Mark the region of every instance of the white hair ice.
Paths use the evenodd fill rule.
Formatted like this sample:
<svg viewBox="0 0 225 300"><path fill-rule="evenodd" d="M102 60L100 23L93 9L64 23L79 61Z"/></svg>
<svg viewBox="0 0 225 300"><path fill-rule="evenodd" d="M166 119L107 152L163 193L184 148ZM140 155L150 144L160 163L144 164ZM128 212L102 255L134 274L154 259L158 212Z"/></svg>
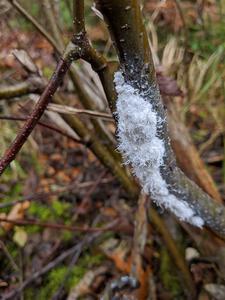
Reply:
<svg viewBox="0 0 225 300"><path fill-rule="evenodd" d="M131 86L131 84L125 82L124 77L120 71L115 73L114 81L118 97L116 108L116 113L118 121L118 136L119 144L118 149L123 154L125 161L131 165L142 186L145 193L150 195L155 203L168 209L176 215L180 220L188 222L198 227L202 227L204 223L201 217L199 217L186 201L179 199L169 191L168 186L166 182L161 175L160 168L164 163L163 159L166 154L164 141L157 136L157 127L163 122L154 110L150 101L146 101L142 95Z"/></svg>

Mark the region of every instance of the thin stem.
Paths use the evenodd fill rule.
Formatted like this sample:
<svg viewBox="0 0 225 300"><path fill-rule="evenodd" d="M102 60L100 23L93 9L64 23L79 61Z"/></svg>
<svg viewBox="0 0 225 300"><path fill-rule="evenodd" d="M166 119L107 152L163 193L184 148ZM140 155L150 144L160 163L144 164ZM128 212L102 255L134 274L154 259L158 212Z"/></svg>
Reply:
<svg viewBox="0 0 225 300"><path fill-rule="evenodd" d="M65 3L69 12L69 13L72 18L72 8L71 1L69 0L65 0Z"/></svg>
<svg viewBox="0 0 225 300"><path fill-rule="evenodd" d="M76 41L79 45L82 50L82 58L92 64L96 60L95 64L91 66L97 71L100 78L105 92L109 102L109 106L113 108L113 103L115 103L116 95L113 83L113 75L108 65L106 65L105 60L103 61L101 56L92 48L90 52L90 45L87 41L86 34L81 35L86 39L76 39ZM93 110L96 108L90 96L85 89L84 85L82 81L78 75L75 69L72 64L69 74L79 96L79 98L82 104L86 109ZM98 120L93 119L92 122L95 129L97 133L101 140L106 141L106 145L107 149L110 153L117 161L121 162L121 157L118 152L114 151L115 146L111 140L109 136L105 131L104 127L100 124ZM28 21L32 23L35 28L51 43L52 42L48 39L49 35L42 26L42 25L37 22L24 8L17 4L17 1L11 1L11 3ZM52 45L54 47L58 54L63 54L60 48L55 41ZM78 34L79 38L81 36ZM107 156L108 154L104 155ZM76 37L76 35L73 36Z"/></svg>
<svg viewBox="0 0 225 300"><path fill-rule="evenodd" d="M15 0L8 0L11 4L14 7L28 20L32 23L35 28L45 37L58 53L59 55L61 51L59 47L54 38L52 38L50 34L45 30L43 26L41 26L39 22L38 22Z"/></svg>
<svg viewBox="0 0 225 300"><path fill-rule="evenodd" d="M84 0L74 0L73 3L73 14L74 32L76 32L78 34L85 31L84 11Z"/></svg>
<svg viewBox="0 0 225 300"><path fill-rule="evenodd" d="M34 108L28 120L27 120L22 128L13 142L6 151L4 155L0 160L0 176L6 168L15 158L17 154L20 150L26 141L28 137L38 122L45 110L49 102L51 101L54 94L61 83L68 69L72 62L72 56L74 59L76 55L74 52L74 48L69 44L64 55L60 60L48 84Z"/></svg>
<svg viewBox="0 0 225 300"><path fill-rule="evenodd" d="M47 108L48 110L53 111L64 114L73 114L71 115L77 114L86 115L86 116L98 118L103 119L110 121L113 121L113 118L111 114L104 113L96 111L90 110L80 109L69 106L56 104L49 104Z"/></svg>
<svg viewBox="0 0 225 300"><path fill-rule="evenodd" d="M39 125L43 127L47 128L60 134L74 141L75 143L86 144L84 141L77 139L70 135L64 131L61 130L61 129L44 122L38 121L37 125ZM28 119L28 117L23 117L5 116L0 116L0 120L17 121L27 121Z"/></svg>
<svg viewBox="0 0 225 300"><path fill-rule="evenodd" d="M149 212L149 216L150 220L154 226L154 227L161 236L168 250L170 255L172 258L174 263L182 275L182 277L186 284L189 290L187 294L190 295L190 294L194 297L191 299L194 299L195 292L195 288L191 277L190 272L185 261L174 240L171 234L156 211L152 208L150 208L148 212Z"/></svg>
<svg viewBox="0 0 225 300"><path fill-rule="evenodd" d="M47 20L48 21L50 26L50 30L51 30L54 37L54 38L59 46L62 52L64 48L64 43L56 21L55 16L53 12L53 8L50 1L48 0L42 0L44 8L44 12L46 16Z"/></svg>
<svg viewBox="0 0 225 300"><path fill-rule="evenodd" d="M36 86L33 84L28 80L23 82L8 86L4 86L0 88L0 100L10 99L13 98L17 97L21 97L30 93L32 93L39 92L41 89L41 85L40 87Z"/></svg>
<svg viewBox="0 0 225 300"><path fill-rule="evenodd" d="M3 242L3 241L0 240L0 249L3 251L10 262L12 266L16 272L20 273L20 270L16 263L14 259Z"/></svg>
<svg viewBox="0 0 225 300"><path fill-rule="evenodd" d="M73 231L86 232L100 232L109 231L117 228L118 222L118 220L115 220L111 223L106 226L101 228L99 227L96 228L92 227L86 227L72 226L60 224L48 223L44 223L39 221L39 220L19 219L12 220L7 218L1 218L0 216L0 222L8 223L13 224L19 226L24 226L29 225L36 226L53 229L61 230L65 230L75 232Z"/></svg>
<svg viewBox="0 0 225 300"><path fill-rule="evenodd" d="M99 232L91 234L90 236L90 233L83 238L82 241L71 248L65 251L57 257L52 261L39 270L35 272L24 281L22 285L21 285L17 288L15 288L7 294L3 295L3 299L6 300L11 299L15 299L17 296L19 294L28 286L33 282L53 269L61 263L70 256L75 254L76 252L80 255L85 247L87 247L91 245L95 239L99 236Z"/></svg>

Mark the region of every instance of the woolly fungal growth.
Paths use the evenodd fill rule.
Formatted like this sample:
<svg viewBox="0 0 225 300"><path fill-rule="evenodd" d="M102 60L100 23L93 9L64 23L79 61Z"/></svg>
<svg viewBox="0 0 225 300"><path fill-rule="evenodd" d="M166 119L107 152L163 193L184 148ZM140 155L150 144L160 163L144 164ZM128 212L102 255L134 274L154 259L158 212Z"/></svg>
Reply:
<svg viewBox="0 0 225 300"><path fill-rule="evenodd" d="M202 227L204 223L201 217L197 216L194 210L190 207L188 203L181 199L179 199L169 191L169 187L161 175L160 168L164 164L165 148L164 141L157 136L157 128L159 128L163 121L154 110L150 101L146 101L142 95L132 87L129 83L125 82L124 78L121 72L116 72L114 80L118 97L116 111L118 122L118 136L119 144L118 149L123 155L126 162L131 165L135 174L139 180L145 193L149 194L155 203L168 209L176 215L180 220L188 222L198 227Z"/></svg>

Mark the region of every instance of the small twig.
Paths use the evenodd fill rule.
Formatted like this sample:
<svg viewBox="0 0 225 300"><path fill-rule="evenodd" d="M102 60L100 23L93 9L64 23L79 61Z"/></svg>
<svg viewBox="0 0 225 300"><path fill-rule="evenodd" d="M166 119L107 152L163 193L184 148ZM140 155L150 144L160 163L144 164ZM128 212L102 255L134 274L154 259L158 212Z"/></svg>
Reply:
<svg viewBox="0 0 225 300"><path fill-rule="evenodd" d="M51 36L44 28L41 24L34 19L26 10L26 9L19 4L16 0L8 0L8 2L20 12L26 19L30 21L33 25L48 41L54 48L58 53L59 55L61 51L58 45L54 39Z"/></svg>
<svg viewBox="0 0 225 300"><path fill-rule="evenodd" d="M28 286L38 278L44 275L53 269L61 263L68 257L72 255L77 252L80 254L86 245L86 247L93 243L93 241L99 236L99 232L94 234L90 236L87 236L78 244L67 250L60 255L54 260L52 261L40 270L32 274L29 278L24 281L22 285L17 288L16 288L7 294L6 295L2 295L1 298L3 300L15 299L15 297L19 294Z"/></svg>
<svg viewBox="0 0 225 300"><path fill-rule="evenodd" d="M217 129L213 132L212 133L208 140L202 144L200 146L198 150L200 155L201 155L213 144L220 134L222 134L223 130L220 128Z"/></svg>
<svg viewBox="0 0 225 300"><path fill-rule="evenodd" d="M0 240L0 249L4 252L6 256L9 260L13 268L16 272L18 272L19 275L20 271L20 270L13 258L7 248L3 242L3 241Z"/></svg>
<svg viewBox="0 0 225 300"><path fill-rule="evenodd" d="M114 120L112 116L112 115L105 113L89 110L82 109L78 109L70 106L55 104L49 104L47 108L48 110L64 114L80 114L87 115L91 117L96 117L112 121Z"/></svg>
<svg viewBox="0 0 225 300"><path fill-rule="evenodd" d="M139 281L140 285L139 289L135 292L138 299L147 299L147 297L154 298L149 293L149 280L152 276L150 265L151 257L148 257L148 260L144 259L146 257L147 243L148 236L149 232L148 209L149 203L147 196L141 193L138 200L138 208L136 213L135 224L135 228L133 240L132 255L132 260L131 275Z"/></svg>
<svg viewBox="0 0 225 300"><path fill-rule="evenodd" d="M116 228L119 222L119 220L115 220L106 226L101 228L95 227L97 228L91 227L86 227L72 226L60 224L48 223L43 223L37 220L20 219L14 220L9 219L1 217L0 218L0 222L9 223L19 226L24 226L29 225L34 226L38 226L46 228L61 230L65 230L75 232L73 231L86 232L103 232L112 230Z"/></svg>
<svg viewBox="0 0 225 300"><path fill-rule="evenodd" d="M10 202L2 203L0 203L0 209L3 209L8 207L13 206L19 203L22 203L28 201L39 201L37 200L44 198L42 197L47 197L53 194L49 193L38 193L36 194L32 194L22 198L22 199L15 200Z"/></svg>
<svg viewBox="0 0 225 300"><path fill-rule="evenodd" d="M87 209L91 207L91 197L95 191L96 189L100 184L107 173L107 170L103 170L103 172L101 172L96 180L94 181L92 186L88 189L81 202L80 206L78 206L78 208L74 217L75 217L76 220L76 217L81 214L86 214L89 209Z"/></svg>
<svg viewBox="0 0 225 300"><path fill-rule="evenodd" d="M56 21L55 16L53 12L52 2L51 4L50 0L42 0L42 1L44 8L44 12L46 16L46 18L50 26L50 29L54 37L54 38L59 46L61 50L62 52L64 48L64 43L60 32L58 28L58 25Z"/></svg>
<svg viewBox="0 0 225 300"><path fill-rule="evenodd" d="M180 17L183 24L184 40L184 57L187 61L188 54L189 38L189 34L187 26L184 15L180 2L180 0L174 0L174 2ZM187 98L187 102L189 102L190 96L190 92L189 81L188 72L186 72L185 76L186 86Z"/></svg>
<svg viewBox="0 0 225 300"><path fill-rule="evenodd" d="M65 0L65 3L69 12L69 13L72 18L72 5L70 4L72 4L70 0Z"/></svg>
<svg viewBox="0 0 225 300"><path fill-rule="evenodd" d="M41 86L42 85L38 86L34 84L29 80L26 81L12 85L1 86L0 89L0 100L10 99L12 98L21 97L26 95L30 93L37 93L41 91Z"/></svg>
<svg viewBox="0 0 225 300"><path fill-rule="evenodd" d="M0 161L0 176L6 168L15 158L17 154L20 150L43 114L47 106L52 99L53 96L57 89L60 85L71 64L73 60L77 59L79 56L77 51L77 47L71 43L69 43L66 49L64 56L60 60L48 84L34 108L30 116L27 120L22 128L13 142L6 151L4 155Z"/></svg>
<svg viewBox="0 0 225 300"><path fill-rule="evenodd" d="M73 266L75 265L81 253L81 250L80 253L78 252L75 253L71 260L71 261L68 266L67 271L57 291L51 298L51 300L57 300L61 298L59 297L63 294L64 288L65 285L68 280L69 277L72 271Z"/></svg>
<svg viewBox="0 0 225 300"><path fill-rule="evenodd" d="M123 184L132 198L134 198L138 193L138 188L131 180L120 164L121 157L115 150L114 152L115 145L110 132L105 130L100 120L93 119L92 123L97 134L95 137L82 123L79 119L74 116L64 115L63 117L70 126L83 140L90 137L90 143L89 147L105 166L110 169ZM82 53L81 58L92 64L92 68L97 71L102 82L107 99L108 99L112 108L116 95L113 82L113 75L105 59L95 51L91 46L87 44L88 40L86 36L83 37L79 35L80 39L76 39L74 34L73 42L79 47ZM80 99L83 105L86 109L95 110L95 107L89 94L85 89L83 81L79 77L75 69L72 64L70 75ZM24 17L31 22L33 20L28 18L23 14ZM101 142L103 139L105 143L104 147ZM55 97L54 102L59 103ZM37 30L41 26L39 23L39 27L36 26ZM58 53L60 53L60 49L58 49ZM85 58L83 55L85 51ZM86 47L88 48L86 52ZM89 50L93 49L93 51Z"/></svg>
<svg viewBox="0 0 225 300"><path fill-rule="evenodd" d="M161 236L170 255L180 273L185 284L188 288L188 294L192 296L194 298L196 293L195 288L195 286L188 267L174 240L170 232L163 222L159 215L158 215L152 207L150 207L148 211L150 221L154 226L156 230Z"/></svg>
<svg viewBox="0 0 225 300"><path fill-rule="evenodd" d="M24 274L23 259L24 255L23 254L23 248L20 247L19 250L19 259L20 271L19 278L20 286L23 285L24 279ZM24 300L24 291L21 291L20 296L20 300Z"/></svg>
<svg viewBox="0 0 225 300"><path fill-rule="evenodd" d="M60 296L63 291L64 287L64 286L67 281L68 280L71 273L73 267L76 263L78 261L79 257L80 256L82 252L80 248L80 251L78 251L74 254L70 263L67 269L67 271L57 291L51 298L51 300L58 300L59 298L59 294Z"/></svg>
<svg viewBox="0 0 225 300"><path fill-rule="evenodd" d="M18 200L16 200L9 202L4 203L0 203L0 209L1 209L16 205L18 203L22 203L26 201L38 201L38 200L42 201L46 200L46 198L54 195L58 195L65 192L73 191L74 189L78 190L90 188L93 186L93 182L91 181L84 182L80 183L78 183L75 181L70 184L56 190L57 191L46 193L39 193L28 195L28 196ZM102 179L100 183L98 184L108 184L111 180L106 179Z"/></svg>
<svg viewBox="0 0 225 300"><path fill-rule="evenodd" d="M84 16L84 0L73 0L73 15L74 31L78 33L79 33L83 32L85 27Z"/></svg>
<svg viewBox="0 0 225 300"><path fill-rule="evenodd" d="M40 121L38 121L37 125L47 128L60 134L72 140L76 143L85 144L83 145L87 144L83 141L79 139L77 139L72 136L59 128L56 127L47 123ZM18 121L27 121L28 119L28 117L23 117L5 116L0 116L0 120Z"/></svg>

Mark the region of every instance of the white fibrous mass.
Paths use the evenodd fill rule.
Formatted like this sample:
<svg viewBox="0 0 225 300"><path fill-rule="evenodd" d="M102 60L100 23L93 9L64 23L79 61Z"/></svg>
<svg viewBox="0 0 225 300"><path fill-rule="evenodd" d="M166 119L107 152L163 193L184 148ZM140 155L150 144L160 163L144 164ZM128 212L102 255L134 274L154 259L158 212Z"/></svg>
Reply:
<svg viewBox="0 0 225 300"><path fill-rule="evenodd" d="M164 141L157 136L157 127L163 122L154 110L150 101L145 100L145 98L128 83L124 81L124 78L121 72L116 72L114 80L118 97L116 108L116 112L118 123L118 132L117 130L119 144L118 149L123 155L125 162L131 165L135 174L139 180L145 193L150 195L154 202L162 207L168 209L176 215L181 220L186 221L196 226L201 227L203 226L204 222L189 205L188 203L181 199L179 199L169 191L167 183L163 178L160 171L160 167L163 166L165 153L165 146Z"/></svg>

